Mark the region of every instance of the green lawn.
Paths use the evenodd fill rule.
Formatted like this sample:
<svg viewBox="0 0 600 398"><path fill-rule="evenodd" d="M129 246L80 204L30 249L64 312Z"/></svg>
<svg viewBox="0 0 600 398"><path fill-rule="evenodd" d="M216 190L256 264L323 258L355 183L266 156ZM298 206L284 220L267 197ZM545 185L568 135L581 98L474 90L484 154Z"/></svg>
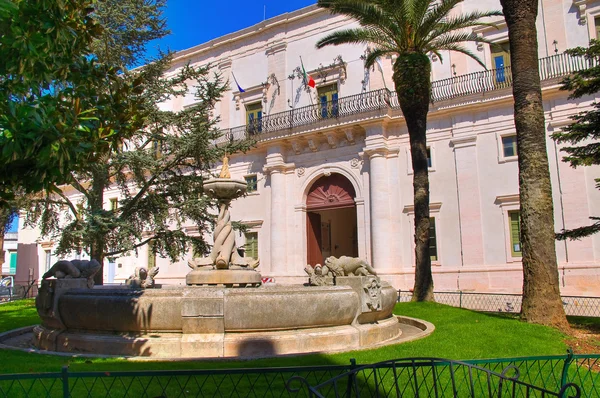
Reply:
<svg viewBox="0 0 600 398"><path fill-rule="evenodd" d="M350 358L355 358L359 364L371 363L389 359L409 357L438 357L452 359L500 358L526 356L564 354L567 348L564 334L550 328L521 322L510 315L499 315L480 313L433 303L401 303L396 306L395 313L426 320L433 323L437 328L431 336L417 341L389 346L376 349L325 355L320 354L244 361L222 360L183 362L164 362L130 361L123 359L92 359L51 356L8 350L1 351L0 373L11 373L57 371L64 365L69 365L72 371L100 370L104 371L131 370L184 369L285 366L338 364L348 364ZM33 299L0 305L0 332L37 323L38 321Z"/></svg>

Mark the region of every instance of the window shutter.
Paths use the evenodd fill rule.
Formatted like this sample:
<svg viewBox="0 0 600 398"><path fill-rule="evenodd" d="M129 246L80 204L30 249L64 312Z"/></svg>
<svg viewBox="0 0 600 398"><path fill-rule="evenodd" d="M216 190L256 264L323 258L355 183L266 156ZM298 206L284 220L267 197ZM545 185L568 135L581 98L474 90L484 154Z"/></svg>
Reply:
<svg viewBox="0 0 600 398"><path fill-rule="evenodd" d="M522 251L520 237L520 211L511 211L509 213L510 227L511 253L513 257L522 257Z"/></svg>

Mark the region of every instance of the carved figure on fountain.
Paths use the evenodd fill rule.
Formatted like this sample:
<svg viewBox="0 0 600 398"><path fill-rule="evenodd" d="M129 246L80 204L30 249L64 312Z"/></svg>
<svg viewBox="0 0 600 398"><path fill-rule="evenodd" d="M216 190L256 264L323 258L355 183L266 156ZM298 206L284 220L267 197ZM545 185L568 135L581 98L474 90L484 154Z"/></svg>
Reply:
<svg viewBox="0 0 600 398"><path fill-rule="evenodd" d="M93 287L94 283L93 277L101 268L100 264L96 259L88 260L81 260L76 259L72 260L61 260L55 263L42 277L42 279L47 279L53 277L57 279L74 279L79 278L86 279L88 287Z"/></svg>
<svg viewBox="0 0 600 398"><path fill-rule="evenodd" d="M126 284L132 287L137 288L143 288L141 289L151 288L155 287L155 277L159 271L159 267L152 267L149 271L143 267L136 267L133 274L126 280Z"/></svg>

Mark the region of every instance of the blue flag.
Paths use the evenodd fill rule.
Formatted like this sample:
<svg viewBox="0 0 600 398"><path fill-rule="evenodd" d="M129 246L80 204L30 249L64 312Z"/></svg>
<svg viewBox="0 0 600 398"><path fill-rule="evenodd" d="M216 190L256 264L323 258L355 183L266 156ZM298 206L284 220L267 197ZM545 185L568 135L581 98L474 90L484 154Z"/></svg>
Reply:
<svg viewBox="0 0 600 398"><path fill-rule="evenodd" d="M243 93L246 91L242 88L241 87L237 81L237 80L232 70L232 75L233 77L239 92L242 93Z"/></svg>

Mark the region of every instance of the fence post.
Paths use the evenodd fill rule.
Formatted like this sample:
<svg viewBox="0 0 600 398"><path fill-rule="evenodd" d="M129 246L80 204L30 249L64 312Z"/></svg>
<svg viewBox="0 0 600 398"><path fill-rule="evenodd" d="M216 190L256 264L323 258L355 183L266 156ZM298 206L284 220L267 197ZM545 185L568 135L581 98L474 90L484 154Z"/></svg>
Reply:
<svg viewBox="0 0 600 398"><path fill-rule="evenodd" d="M355 375L352 371L357 367L355 358L351 358L350 361L350 372L348 377L347 386L347 391L346 396L351 398L352 394L352 389L355 382Z"/></svg>
<svg viewBox="0 0 600 398"><path fill-rule="evenodd" d="M567 355L564 362L562 372L561 379L561 383L560 387L562 388L568 383L567 378L568 380L568 369L571 363L573 362L574 356L573 350L570 347L567 351Z"/></svg>
<svg viewBox="0 0 600 398"><path fill-rule="evenodd" d="M70 396L69 388L68 371L68 366L63 366L62 369L61 376L63 388L63 398L69 398Z"/></svg>

